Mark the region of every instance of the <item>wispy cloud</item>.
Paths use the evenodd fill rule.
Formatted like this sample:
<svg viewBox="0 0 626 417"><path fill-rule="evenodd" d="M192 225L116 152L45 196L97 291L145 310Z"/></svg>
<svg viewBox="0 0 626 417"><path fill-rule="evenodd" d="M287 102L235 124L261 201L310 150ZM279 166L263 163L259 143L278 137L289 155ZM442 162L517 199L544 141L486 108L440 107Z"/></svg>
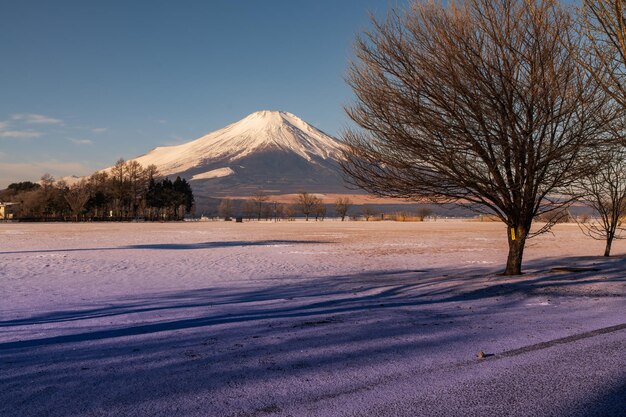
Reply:
<svg viewBox="0 0 626 417"><path fill-rule="evenodd" d="M108 128L103 127L99 127L97 128L93 128L92 127L91 132L99 134L99 133L103 133L109 130L108 129Z"/></svg>
<svg viewBox="0 0 626 417"><path fill-rule="evenodd" d="M11 117L12 120L19 121L30 124L39 124L58 125L62 125L63 121L59 119L44 115L39 114L27 113L20 113L14 114Z"/></svg>
<svg viewBox="0 0 626 417"><path fill-rule="evenodd" d="M29 139L41 137L43 135L41 132L30 130L0 130L0 138L15 139Z"/></svg>
<svg viewBox="0 0 626 417"><path fill-rule="evenodd" d="M76 145L92 145L93 143L94 142L90 139L69 139L70 141Z"/></svg>
<svg viewBox="0 0 626 417"><path fill-rule="evenodd" d="M0 139L15 139L19 140L26 139L32 139L40 137L45 134L39 130L35 130L32 125L37 125L39 129L44 129L43 125L64 125L63 121L59 119L39 114L25 113L17 113L11 115L10 119L2 121L0 121Z"/></svg>

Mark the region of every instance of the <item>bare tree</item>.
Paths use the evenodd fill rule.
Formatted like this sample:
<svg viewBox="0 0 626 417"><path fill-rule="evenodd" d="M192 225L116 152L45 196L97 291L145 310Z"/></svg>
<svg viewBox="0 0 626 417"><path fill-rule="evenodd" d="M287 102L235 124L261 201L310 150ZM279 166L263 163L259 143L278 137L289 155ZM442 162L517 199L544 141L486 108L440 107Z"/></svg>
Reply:
<svg viewBox="0 0 626 417"><path fill-rule="evenodd" d="M105 171L99 171L92 174L89 178L87 184L92 200L89 204L93 206L93 214L95 218L105 216L109 200L108 202L107 194L109 183L109 174Z"/></svg>
<svg viewBox="0 0 626 417"><path fill-rule="evenodd" d="M227 199L222 199L219 206L218 207L218 215L226 220L228 220L233 216L234 208L233 204L231 199L225 198Z"/></svg>
<svg viewBox="0 0 626 417"><path fill-rule="evenodd" d="M262 207L262 217L267 221L271 221L274 216L274 206L270 203L264 203Z"/></svg>
<svg viewBox="0 0 626 417"><path fill-rule="evenodd" d="M270 206L271 210L271 216L276 223L280 218L283 218L284 205L276 201L272 201L269 206Z"/></svg>
<svg viewBox="0 0 626 417"><path fill-rule="evenodd" d="M558 192L587 171L588 164L584 154L599 141L607 123L614 115L604 92L577 63L578 41L571 15L552 0L468 0L461 3L417 2L405 13L394 13L384 22L374 21L374 29L356 42L356 60L351 66L348 79L358 99L346 112L363 130L346 132L343 139L348 146L343 167L353 184L380 196L462 203L479 212L496 214L506 224L509 249L505 275L520 275L525 244L535 215L570 204L571 200L561 198Z"/></svg>
<svg viewBox="0 0 626 417"><path fill-rule="evenodd" d="M624 0L582 0L582 6L579 10L580 24L580 30L586 39L585 48L586 53L579 56L580 62L611 96L615 100L623 107L626 107L626 21Z"/></svg>
<svg viewBox="0 0 626 417"><path fill-rule="evenodd" d="M153 164L149 164L145 169L145 174L148 180L153 179L159 176L158 167Z"/></svg>
<svg viewBox="0 0 626 417"><path fill-rule="evenodd" d="M334 207L336 212L340 215L341 219L343 222L352 204L352 201L347 197L339 197L334 203Z"/></svg>
<svg viewBox="0 0 626 417"><path fill-rule="evenodd" d="M294 220L296 212L296 208L291 204L287 204L283 206L282 211L283 218L284 218L289 221Z"/></svg>
<svg viewBox="0 0 626 417"><path fill-rule="evenodd" d="M369 221L369 219L377 215L378 214L377 210L373 207L369 205L364 205L363 210L362 208L362 213L365 218L366 221Z"/></svg>
<svg viewBox="0 0 626 417"><path fill-rule="evenodd" d="M131 212L133 217L137 216L138 209L142 203L141 199L147 189L149 177L144 168L136 161L133 160L126 163L126 174L128 185L128 189Z"/></svg>
<svg viewBox="0 0 626 417"><path fill-rule="evenodd" d="M583 195L582 202L589 207L593 209L598 217L590 218L588 222L577 222L584 234L594 239L606 241L604 256L610 256L613 239L622 239L621 233L626 230L622 225L622 219L626 212L626 151L622 148L604 150L600 156L604 162L599 170L580 180L575 186L575 194Z"/></svg>
<svg viewBox="0 0 626 417"><path fill-rule="evenodd" d="M317 201L314 207L315 218L316 222L318 220L323 221L326 215L327 211L326 205L324 203L321 198L317 198Z"/></svg>
<svg viewBox="0 0 626 417"><path fill-rule="evenodd" d="M114 199L116 215L119 216L126 216L126 206L128 201L129 193L128 187L127 164L121 157L111 169L111 185Z"/></svg>
<svg viewBox="0 0 626 417"><path fill-rule="evenodd" d="M37 207L40 212L39 215L46 217L55 217L61 213L66 205L63 195L68 185L63 181L55 181L55 177L47 173L40 178L41 189L37 191L37 192L33 199L34 207Z"/></svg>
<svg viewBox="0 0 626 417"><path fill-rule="evenodd" d="M308 221L309 217L318 201L318 198L314 195L306 192L302 192L297 195L296 199L296 203L299 209L305 217L306 221Z"/></svg>
<svg viewBox="0 0 626 417"><path fill-rule="evenodd" d="M85 180L83 180L67 188L64 194L64 198L69 206L76 221L78 221L78 217L85 206L90 197L89 189Z"/></svg>
<svg viewBox="0 0 626 417"><path fill-rule="evenodd" d="M55 182L55 178L50 174L46 173L42 175L40 179L40 183L43 189L47 190L53 187Z"/></svg>
<svg viewBox="0 0 626 417"><path fill-rule="evenodd" d="M252 219L255 213L255 205L253 201L249 200L246 200L242 202L241 207L241 214L249 220L253 220Z"/></svg>
<svg viewBox="0 0 626 417"><path fill-rule="evenodd" d="M265 205L269 198L265 192L261 190L256 193L252 200L255 208L255 212L257 216L257 220L260 221L265 211Z"/></svg>

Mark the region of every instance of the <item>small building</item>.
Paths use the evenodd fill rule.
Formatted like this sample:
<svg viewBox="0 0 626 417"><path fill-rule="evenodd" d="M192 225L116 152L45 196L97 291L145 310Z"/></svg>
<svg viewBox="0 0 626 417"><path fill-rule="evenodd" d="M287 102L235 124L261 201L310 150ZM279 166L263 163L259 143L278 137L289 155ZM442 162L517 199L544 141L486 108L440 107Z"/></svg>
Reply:
<svg viewBox="0 0 626 417"><path fill-rule="evenodd" d="M19 203L5 202L0 202L0 221L3 220L11 220L14 218L15 214L17 211L17 207Z"/></svg>

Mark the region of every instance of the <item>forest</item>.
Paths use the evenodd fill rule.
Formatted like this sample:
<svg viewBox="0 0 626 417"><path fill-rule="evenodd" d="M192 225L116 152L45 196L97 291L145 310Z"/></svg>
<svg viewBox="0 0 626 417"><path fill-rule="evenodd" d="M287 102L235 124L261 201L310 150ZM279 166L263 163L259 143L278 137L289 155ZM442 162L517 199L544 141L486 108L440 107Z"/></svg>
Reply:
<svg viewBox="0 0 626 417"><path fill-rule="evenodd" d="M194 197L192 189L187 181L178 177L173 181L166 177L161 178L155 166L143 167L135 161L127 161L120 159L111 169L95 172L90 176L71 184L63 180L55 180L50 174L44 174L38 184L30 181L13 183L0 193L0 201L8 201L17 203L14 216L23 221L118 221L140 220L155 221L180 220L192 212L194 205Z"/></svg>

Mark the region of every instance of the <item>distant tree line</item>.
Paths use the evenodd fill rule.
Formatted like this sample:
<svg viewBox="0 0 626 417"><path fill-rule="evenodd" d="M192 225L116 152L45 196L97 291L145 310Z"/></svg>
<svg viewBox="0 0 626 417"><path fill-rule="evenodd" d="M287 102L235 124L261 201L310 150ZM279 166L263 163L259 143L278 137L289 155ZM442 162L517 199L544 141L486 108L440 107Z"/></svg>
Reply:
<svg viewBox="0 0 626 417"><path fill-rule="evenodd" d="M421 205L411 210L385 213L368 204L355 209L353 201L347 196L337 198L331 202L326 202L318 195L307 192L301 192L295 195L291 203L279 203L271 196L260 190L251 198L243 200L231 198L225 198L220 201L217 210L217 216L228 221L238 217L249 221L256 220L276 221L285 220L293 220L297 217L304 218L306 222L310 220L323 221L328 215L328 207L334 209L334 214L344 222L347 218L354 220L365 220L422 221L434 214L433 209L427 206Z"/></svg>
<svg viewBox="0 0 626 417"><path fill-rule="evenodd" d="M194 195L189 183L184 179L178 177L173 181L168 178L161 178L156 167L152 165L145 168L135 161L125 161L121 158L109 171L97 171L89 177L70 184L62 180L57 181L49 174L43 175L39 184L28 181L10 184L0 195L0 201L19 202L16 218L24 220L72 220L76 221L99 220L129 220L134 219L153 220L180 220L194 208Z"/></svg>
<svg viewBox="0 0 626 417"><path fill-rule="evenodd" d="M242 201L237 205L233 199L228 198L222 199L218 207L218 216L230 221L231 217L239 217L249 220L293 220L300 215L304 217L307 222L311 217L316 221L323 221L327 215L327 204L317 195L306 192L298 193L292 203L283 203L275 201L263 191L259 191L251 198ZM352 204L351 199L344 197L336 200L333 205L337 214L344 220Z"/></svg>

